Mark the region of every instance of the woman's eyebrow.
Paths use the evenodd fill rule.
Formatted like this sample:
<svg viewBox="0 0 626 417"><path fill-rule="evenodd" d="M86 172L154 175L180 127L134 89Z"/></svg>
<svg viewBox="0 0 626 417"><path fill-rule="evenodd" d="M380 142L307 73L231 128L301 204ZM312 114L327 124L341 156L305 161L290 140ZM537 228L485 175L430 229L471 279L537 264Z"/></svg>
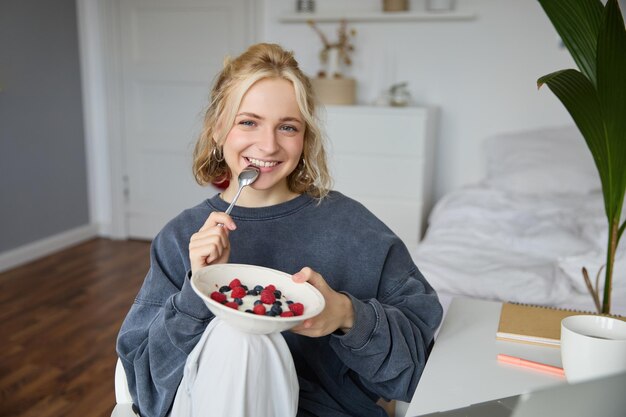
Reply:
<svg viewBox="0 0 626 417"><path fill-rule="evenodd" d="M282 122L296 122L302 124L302 122L299 118L293 117L284 117L279 120Z"/></svg>
<svg viewBox="0 0 626 417"><path fill-rule="evenodd" d="M237 117L241 117L242 116L254 118L260 120L266 120L261 116L254 113L248 112L242 112L238 114L237 113ZM299 119L300 118L288 116L279 119L280 122L296 122L302 124L304 123Z"/></svg>
<svg viewBox="0 0 626 417"><path fill-rule="evenodd" d="M248 112L244 112L237 114L237 117L241 116L245 116L254 118L258 119L263 120L263 117L260 116L256 114Z"/></svg>

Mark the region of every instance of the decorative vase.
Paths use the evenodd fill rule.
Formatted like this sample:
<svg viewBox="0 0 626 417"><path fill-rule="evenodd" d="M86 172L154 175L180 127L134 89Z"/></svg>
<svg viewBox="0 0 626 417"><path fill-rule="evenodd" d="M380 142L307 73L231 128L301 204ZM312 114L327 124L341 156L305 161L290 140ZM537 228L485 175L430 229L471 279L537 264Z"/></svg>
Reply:
<svg viewBox="0 0 626 417"><path fill-rule="evenodd" d="M315 11L315 1L313 0L297 0L296 5L296 11L299 13L314 13Z"/></svg>
<svg viewBox="0 0 626 417"><path fill-rule="evenodd" d="M340 65L339 53L339 49L335 47L331 47L328 51L326 65L326 73L328 77L333 78L339 76L341 76L342 72Z"/></svg>
<svg viewBox="0 0 626 417"><path fill-rule="evenodd" d="M411 99L411 95L409 91L406 83L401 83L390 86L392 87L389 90L389 105L396 107L403 107L409 104Z"/></svg>

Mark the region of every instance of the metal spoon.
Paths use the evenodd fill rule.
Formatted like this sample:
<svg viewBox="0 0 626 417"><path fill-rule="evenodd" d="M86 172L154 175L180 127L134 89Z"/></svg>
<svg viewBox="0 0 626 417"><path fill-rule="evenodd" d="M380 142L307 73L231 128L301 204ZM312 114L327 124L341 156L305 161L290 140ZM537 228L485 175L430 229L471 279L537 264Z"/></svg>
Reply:
<svg viewBox="0 0 626 417"><path fill-rule="evenodd" d="M258 177L260 173L260 170L257 166L249 165L241 171L238 177L238 183L239 187L237 192L231 203L224 213L229 214L231 211L239 197L241 192L244 187L252 184Z"/></svg>

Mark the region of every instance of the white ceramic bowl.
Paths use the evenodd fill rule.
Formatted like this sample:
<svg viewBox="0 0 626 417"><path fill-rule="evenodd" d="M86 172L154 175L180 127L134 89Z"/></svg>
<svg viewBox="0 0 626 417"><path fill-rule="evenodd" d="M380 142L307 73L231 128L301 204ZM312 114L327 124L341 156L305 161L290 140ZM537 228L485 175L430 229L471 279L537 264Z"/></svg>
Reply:
<svg viewBox="0 0 626 417"><path fill-rule="evenodd" d="M325 303L324 299L320 292L308 283L295 283L289 274L272 269L258 266L242 264L217 264L207 266L196 271L191 278L191 284L193 289L202 299L213 314L230 325L246 333L265 334L285 331L299 324L306 319L316 316L324 309ZM277 317L265 316L248 313L242 310L236 310L225 306L210 298L210 294L221 287L230 283L235 277L250 289L257 285L265 286L272 284L281 291L285 299L304 304L304 315L291 317Z"/></svg>

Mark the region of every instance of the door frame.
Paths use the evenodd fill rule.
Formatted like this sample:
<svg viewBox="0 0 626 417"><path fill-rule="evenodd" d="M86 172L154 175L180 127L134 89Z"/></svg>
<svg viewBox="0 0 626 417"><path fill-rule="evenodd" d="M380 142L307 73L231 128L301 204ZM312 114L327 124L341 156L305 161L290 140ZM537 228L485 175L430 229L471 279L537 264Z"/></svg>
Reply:
<svg viewBox="0 0 626 417"><path fill-rule="evenodd" d="M123 120L124 111L123 107L120 36L120 0L76 0L82 89L89 209L90 223L97 226L98 235L115 239L128 239L128 225L126 219L126 168L124 155ZM251 28L249 44L256 42L263 37L266 0L245 0L249 11L248 24Z"/></svg>

